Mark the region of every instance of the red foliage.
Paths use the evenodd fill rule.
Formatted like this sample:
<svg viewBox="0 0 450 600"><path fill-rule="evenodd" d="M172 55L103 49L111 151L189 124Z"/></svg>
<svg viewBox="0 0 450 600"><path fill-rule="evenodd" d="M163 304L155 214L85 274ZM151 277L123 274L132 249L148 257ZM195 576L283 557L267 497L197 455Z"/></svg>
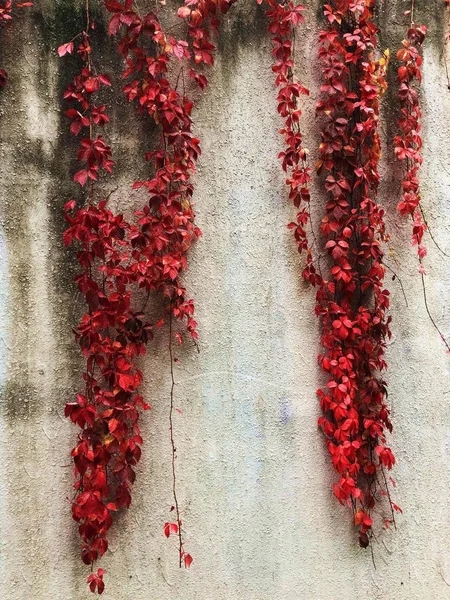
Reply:
<svg viewBox="0 0 450 600"><path fill-rule="evenodd" d="M236 0L185 0L185 5L178 10L178 17L185 19L189 28L188 33L188 38L195 65L213 65L215 48L212 38L212 31L217 32L220 21L220 14L226 14ZM200 74L196 69L190 69L190 76L202 90L207 85L207 81L204 75Z"/></svg>
<svg viewBox="0 0 450 600"><path fill-rule="evenodd" d="M89 308L76 331L76 337L87 360L85 392L66 406L66 415L81 428L78 444L72 453L75 462L76 492L72 510L83 542L82 557L84 562L91 565L107 551L107 533L112 523L112 512L130 505L135 466L140 458L142 440L138 426L139 408L150 408L137 392L143 376L135 364L135 358L144 353L153 328L142 313L133 311L133 288L141 288L165 300L164 311L157 325L161 327L167 314L170 325L171 371L173 375L172 334L180 344L183 336L179 331L172 333L172 319L184 321L191 338L197 339L193 300L186 299L186 291L181 282L181 276L187 265L187 255L191 245L201 232L194 224L194 213L191 201L193 187L190 180L200 151L198 139L193 136L191 114L193 103L169 81L169 61L190 58L189 43L166 36L155 13L140 17L130 1L105 0L105 8L112 14L109 24L109 34L123 33L118 48L128 64L123 78L129 79L124 91L130 101L136 100L140 111L150 116L161 129L161 146L145 156L153 166L153 173L146 181L135 181L133 189L146 188L149 194L148 203L137 213L138 225L132 225L106 208L106 200L95 202L94 184L102 173L112 171L111 149L95 130L109 122L105 106L93 103L93 96L101 87L110 85L110 79L92 68L88 3L86 30L57 49L60 56L74 53L76 39L81 38L77 51L84 65L63 96L75 105L65 112L71 121L70 132L76 136L87 129L88 134L81 138L78 159L83 167L74 174L74 180L86 189L87 205L76 210L76 201L66 203L66 216L69 226L64 235L65 244L76 242L81 249L77 254L82 270L76 280ZM198 4L195 25L193 11L188 20L191 42L198 55L194 58L198 64L211 64L213 48L206 25L214 20L218 7L209 2ZM180 564L190 567L193 558L184 549L180 514L175 485L175 447L173 437L172 416L174 407L172 386L170 416L173 457L174 497L177 521L165 528L166 535L175 532L179 539ZM87 578L90 589L102 594L104 570ZM205 76L191 71L199 87L207 85Z"/></svg>
<svg viewBox="0 0 450 600"><path fill-rule="evenodd" d="M338 500L352 509L362 547L369 545L372 529L372 515L379 487L385 487L384 469L390 469L395 461L391 451L386 445L385 432L391 428L386 400L386 385L379 375L386 367L384 354L390 319L386 315L389 305L389 293L383 288L384 270L381 243L384 233L383 210L376 200L379 177L378 167L380 148L378 129L379 99L386 87L385 76L386 59L374 60L377 37L377 29L372 20L376 1L356 2L349 0L337 0L325 6L324 13L329 26L320 33L319 55L323 66L322 98L316 106L323 123L318 171L327 174L325 182L328 199L321 228L332 263L330 280L321 282L318 290L316 311L323 325L322 342L324 349L318 360L329 379L326 389L317 391L324 415L319 419L339 481L334 486L334 493Z"/></svg>
<svg viewBox="0 0 450 600"><path fill-rule="evenodd" d="M88 307L75 332L76 338L87 361L84 392L77 395L76 401L66 404L65 414L82 429L72 455L75 465L75 497L72 503L72 516L79 524L79 531L82 541L82 560L90 566L105 553L108 547L107 533L112 523L112 513L131 504L130 490L135 478L135 467L140 458L142 440L138 426L139 408L149 408L137 391L143 376L134 363L134 358L145 352L145 346L151 334L151 327L143 315L132 310L130 284L135 279L131 266L131 226L119 215L114 215L106 206L106 199L96 203L94 183L101 174L112 170L111 149L95 130L109 121L105 106L94 103L94 95L101 87L111 85L108 76L98 73L92 64L88 13L87 29L74 38L80 40L76 50L84 65L64 93L64 98L74 105L65 113L72 121L70 131L76 136L82 133L78 154L81 167L72 178L85 189L86 205L77 209L75 199L65 205L68 227L63 236L67 246L75 242L79 248L77 256L82 271L75 279ZM99 569L96 575L89 575L88 582L91 591L104 592L103 570ZM57 49L60 56L73 52L75 48L73 40Z"/></svg>
<svg viewBox="0 0 450 600"><path fill-rule="evenodd" d="M105 572L103 569L98 569L96 573L93 573L88 577L87 582L89 585L90 591L94 593L97 591L100 596L103 592L105 587L103 579L103 576Z"/></svg>
<svg viewBox="0 0 450 600"><path fill-rule="evenodd" d="M278 88L278 112L285 122L284 127L279 131L284 137L286 148L279 156L282 160L282 168L289 176L286 182L289 187L289 198L298 210L296 221L289 224L289 228L293 230L298 247L299 253L306 252L307 256L306 266L302 274L305 280L309 281L314 285L320 283L320 278L315 271L312 261L312 254L309 246L306 228L309 221L309 210L310 194L308 185L311 179L311 170L307 165L308 150L303 146L303 138L299 123L302 112L299 106L299 100L302 95L308 95L309 91L294 77L294 32L298 24L304 24L303 13L306 7L289 1L279 3L275 0L266 0L269 7L266 12L269 22L269 31L272 37L274 64L272 69L276 76L275 82Z"/></svg>
<svg viewBox="0 0 450 600"><path fill-rule="evenodd" d="M199 141L192 133L192 101L177 89L183 74L181 66L173 84L169 75L171 61L184 61L193 57L196 64L213 64L213 50L209 26L217 27L217 13L226 11L232 2L196 1L189 0L188 5L179 10L179 16L187 20L192 53L188 42L166 34L157 14L151 12L142 17L134 8L132 0L121 2L114 0L104 0L105 7L111 15L108 28L111 35L121 34L118 46L127 66L122 78L129 80L123 90L129 101L135 101L140 112L151 118L161 131L161 140L159 148L145 155L152 166L152 174L147 180L134 182L133 189L146 188L149 195L148 202L138 214L138 227L131 228L132 260L130 271L136 284L150 293L155 291L167 301L167 311L170 327L170 348L172 384L170 411L170 426L172 449L173 487L176 523L166 524L164 531L167 537L172 533L178 536L180 566L190 567L193 559L184 549L180 511L176 492L175 447L173 433L174 387L172 337L182 344L181 332L172 333L173 318L184 322L191 337L196 340L198 336L194 316L194 301L186 298L186 290L180 279L187 266L187 256L192 243L202 234L195 224L195 216L192 204L193 186L191 180L200 151ZM205 76L192 69L190 75L202 90L207 82Z"/></svg>
<svg viewBox="0 0 450 600"><path fill-rule="evenodd" d="M406 172L402 181L403 197L398 206L399 214L412 216L413 222L413 244L417 246L421 272L423 272L422 260L426 254L426 249L422 243L423 235L427 228L422 218L420 206L420 186L418 176L418 172L422 163L421 112L419 91L421 80L421 71L422 59L420 53L427 30L425 26L416 24L412 22L407 35L407 39L402 41L402 46L396 54L400 64L398 70L399 89L398 94L401 113L398 124L401 133L394 138L395 153L398 159L406 164Z"/></svg>

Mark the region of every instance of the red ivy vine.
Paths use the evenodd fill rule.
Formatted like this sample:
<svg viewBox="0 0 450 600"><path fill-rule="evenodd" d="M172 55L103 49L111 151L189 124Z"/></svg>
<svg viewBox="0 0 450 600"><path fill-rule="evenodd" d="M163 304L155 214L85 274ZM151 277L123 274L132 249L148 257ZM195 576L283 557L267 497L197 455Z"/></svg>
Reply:
<svg viewBox="0 0 450 600"><path fill-rule="evenodd" d="M406 39L402 41L402 46L397 53L397 58L400 63L398 70L399 89L398 93L401 115L398 120L398 124L401 134L394 138L395 153L398 159L406 164L406 172L402 181L403 197L398 206L399 214L411 216L413 221L413 244L417 246L421 273L423 273L422 259L426 256L426 249L422 242L424 233L427 228L422 218L420 203L420 186L418 176L418 172L422 163L421 112L419 91L422 78L421 73L422 59L420 53L425 37L427 29L424 25L418 25L414 23L411 9L411 23Z"/></svg>
<svg viewBox="0 0 450 600"><path fill-rule="evenodd" d="M307 252L306 265L302 273L304 279L315 285L321 281L313 265L311 249L308 242L307 227L310 219L309 208L310 199L309 184L311 180L311 170L307 164L308 151L303 145L303 138L300 126L300 119L302 112L299 106L299 100L302 95L309 95L309 91L294 77L295 29L300 24L304 24L304 17L302 13L307 9L302 5L287 1L279 3L275 0L267 0L268 8L266 12L269 22L269 31L272 37L273 48L272 52L275 62L272 69L276 76L275 82L278 88L277 100L278 104L278 112L285 122L284 128L279 131L284 137L286 148L279 156L282 160L282 170L290 175L286 181L289 188L289 198L298 210L296 221L289 224L289 228L293 230L299 253Z"/></svg>
<svg viewBox="0 0 450 600"><path fill-rule="evenodd" d="M108 531L112 523L112 512L130 505L135 466L140 458L142 440L138 426L139 408L149 408L137 391L143 377L134 359L144 353L154 326L146 320L144 310L133 312L134 287L146 290L148 300L153 293L166 301L158 326L168 319L170 366L172 383L170 398L170 428L175 522L167 522L164 527L165 536L175 534L178 539L180 565L191 566L193 558L185 551L180 508L176 491L175 448L173 423L174 403L174 338L181 345L183 338L181 331L174 332L174 320L184 321L191 338L197 339L193 300L187 298L180 278L187 266L187 252L201 232L194 222L192 177L200 150L199 141L192 133L192 101L178 91L178 82L184 74L183 65L174 86L170 81L169 64L173 58L181 60L191 58L188 42L166 35L156 13L141 14L131 1L104 0L105 8L110 13L109 34L122 34L118 48L126 63L124 91L129 101L136 100L140 111L150 116L161 129L161 147L145 154L152 167L152 174L147 180L134 182L133 189L146 188L150 197L145 205L137 214L137 226L129 224L106 208L106 200L96 201L94 183L103 170L112 171L111 149L93 130L109 121L105 106L93 104L93 94L103 85L110 85L109 78L95 71L91 57L89 4L86 0L87 29L59 49L60 56L74 52L76 38L82 38L77 51L85 64L64 95L76 104L65 113L72 120L71 131L76 136L86 127L89 135L81 139L78 158L82 165L73 178L86 189L85 206L74 212L76 201L65 205L69 227L64 235L66 244L76 241L82 247L77 256L83 271L76 279L89 308L75 334L87 359L86 391L66 406L66 413L81 429L78 443L72 454L75 462L76 494L73 504L73 517L79 524L84 562L91 565L106 552ZM231 3L190 3L189 13L180 14L188 23L196 64L212 64L213 47L205 24L217 25L217 12L225 12ZM91 591L104 592L103 568L87 578ZM206 78L192 69L189 73L201 89L206 85Z"/></svg>
<svg viewBox="0 0 450 600"><path fill-rule="evenodd" d="M111 15L108 32L112 35L122 34L119 43L119 51L127 63L123 78L129 80L123 90L129 101L136 101L140 112L148 115L161 130L161 141L159 149L145 154L152 167L152 175L145 181L135 181L133 189L146 188L149 194L148 204L138 213L139 227L132 232L133 268L137 284L148 292L156 291L167 300L167 309L161 317L169 319L169 345L171 384L169 422L172 453L173 505L171 509L175 511L175 521L165 523L164 532L167 538L174 534L178 539L179 565L189 567L194 559L185 550L181 512L177 494L175 459L176 453L173 424L175 379L173 337L181 344L183 339L180 332L173 333L175 319L186 322L188 334L196 341L198 337L194 315L194 301L186 298L186 290L180 279L187 266L187 257L191 244L202 234L195 224L195 216L191 200L193 193L192 177L200 151L199 141L192 133L192 102L185 93L185 61L193 57L196 65L213 64L214 49L209 28L217 29L219 12L225 13L233 2L191 1L178 10L178 15L187 21L190 44L165 33L158 14L151 12L142 17L132 0L121 3L111 0L104 0L105 7ZM207 84L206 76L190 68L189 75L202 90ZM181 62L173 85L169 74L170 63L174 58ZM180 81L183 85L183 94L179 90Z"/></svg>
<svg viewBox="0 0 450 600"><path fill-rule="evenodd" d="M94 28L86 0L86 29L58 49L60 56L77 53L82 66L63 96L72 105L66 112L72 134L80 139L77 157L80 164L73 178L85 191L80 201L70 200L65 208L68 227L63 237L66 245L76 244L81 271L75 280L88 306L74 334L86 360L83 392L66 405L65 414L81 429L73 452L75 485L72 514L79 526L83 561L92 568L87 581L92 592L104 592L104 569L93 570L94 563L106 553L113 512L130 506L136 466L141 457L140 410L150 408L138 390L143 377L136 360L145 353L155 328L168 324L171 384L169 420L174 518L164 524L164 535L176 537L180 566L190 567L193 560L185 548L183 521L177 491L176 448L174 433L175 343L183 344L183 325L194 342L198 338L194 304L182 282L191 246L201 234L195 222L192 179L200 152L200 141L192 132L193 103L185 91L191 81L202 91L208 83L203 68L214 63L214 31L235 0L187 0L177 13L183 21L167 30L160 19L160 7L143 15L133 0L102 0L109 15L108 34L118 37L118 50L124 61L124 94L160 133L159 145L146 153L150 174L132 186L147 192L146 201L132 223L108 209L96 182L113 168L111 149L99 132L109 121L106 106L97 102L97 92L111 85L109 78L94 67L91 44ZM278 105L285 147L280 154L291 201L298 210L295 222L291 223L300 254L307 254L302 277L317 287L316 313L323 327L319 362L327 377L326 389L317 390L323 413L319 420L338 480L333 489L338 500L351 508L361 547L368 547L373 535L374 511L380 496L386 497L391 513L384 524L395 523L394 512L401 509L391 501L387 473L396 461L387 443L386 432L391 430L384 372L386 340L390 337L389 294L384 287L383 242L385 238L384 211L377 201L380 153L379 122L380 99L386 89L387 55L376 57L378 29L374 23L375 0L331 0L323 7L327 25L319 36L323 83L317 109L323 126L317 170L325 175L326 205L321 227L330 261L328 280L315 271L308 237L311 172L300 126L300 98L309 92L295 77L295 29L304 22L304 6L289 0L266 0ZM421 56L426 27L416 25L411 15L411 27L397 54L401 117L398 122L401 133L395 139L395 154L406 164L400 213L413 216L413 237L421 262L426 253L422 240L426 225L421 215L418 173L421 164L420 107ZM156 324L150 323L144 313L150 298L161 305ZM0 25L10 19L11 2L0 4ZM186 29L186 40L170 35L179 24ZM135 308L144 290L146 300L139 310ZM7 76L0 69L0 86Z"/></svg>
<svg viewBox="0 0 450 600"><path fill-rule="evenodd" d="M390 501L385 469L391 469L396 460L386 444L386 431L392 429L386 404L386 385L379 375L386 367L384 354L390 319L386 314L389 307L389 294L383 287L385 270L381 245L384 234L384 211L376 201L379 176L380 141L378 132L379 100L386 87L385 75L386 57L377 61L374 56L377 40L377 29L373 21L376 0L336 0L325 5L324 12L329 27L320 32L319 56L323 66L322 100L317 103L317 111L323 123L318 171L327 173L325 184L328 199L321 227L332 262L330 279L319 284L316 313L321 318L323 351L318 360L329 379L326 389L318 391L323 414L319 423L325 435L334 468L339 475L339 481L334 486L334 493L338 500L351 508L359 535L360 546L368 547L372 535L373 513L379 491L388 497L391 509L400 509ZM394 510L386 524L394 521Z"/></svg>
<svg viewBox="0 0 450 600"><path fill-rule="evenodd" d="M428 305L427 294L424 275L425 271L423 260L427 253L423 240L424 233L428 231L437 248L442 252L426 222L421 205L419 173L423 160L422 154L421 119L422 115L420 97L420 91L422 79L422 60L421 51L426 37L427 29L425 25L417 25L414 21L414 0L411 4L411 9L405 14L410 14L410 26L407 33L407 37L402 42L402 46L397 53L399 64L398 72L400 115L398 122L400 133L394 140L394 149L396 157L406 165L406 169L402 183L403 196L398 206L399 214L411 216L413 222L412 237L412 242L417 248L425 307L430 321L450 353L450 346L441 330L432 315Z"/></svg>
<svg viewBox="0 0 450 600"><path fill-rule="evenodd" d="M105 106L95 102L95 94L104 86L110 86L110 79L105 75L97 72L92 60L91 35L94 25L90 19L89 0L86 0L86 28L75 38L58 49L60 56L76 51L82 62L82 67L63 95L73 106L65 112L71 121L70 131L75 137L82 133L77 157L81 167L72 178L84 188L84 205L77 209L75 199L65 205L68 225L63 239L68 246L75 242L79 248L77 256L82 271L75 279L88 307L74 334L86 359L85 388L73 402L67 404L65 414L82 429L72 455L75 465L75 497L72 503L72 516L78 522L82 545L82 560L93 568L94 564L108 549L107 533L112 523L112 513L131 504L130 490L135 478L135 467L140 458L142 440L138 426L139 408L149 408L137 391L143 376L135 364L135 358L145 352L145 346L151 334L151 326L145 322L142 314L132 311L130 283L133 279L130 248L131 228L120 215L114 215L106 206L106 200L98 201L95 183L100 175L112 170L111 149L96 131L109 121ZM101 594L104 589L103 568L88 577L90 590Z"/></svg>

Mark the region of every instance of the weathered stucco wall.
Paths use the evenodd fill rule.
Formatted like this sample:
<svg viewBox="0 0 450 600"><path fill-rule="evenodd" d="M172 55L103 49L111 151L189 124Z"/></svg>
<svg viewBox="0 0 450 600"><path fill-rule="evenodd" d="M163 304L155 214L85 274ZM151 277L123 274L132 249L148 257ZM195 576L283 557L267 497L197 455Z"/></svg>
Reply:
<svg viewBox="0 0 450 600"><path fill-rule="evenodd" d="M281 148L270 64L270 45L261 11L249 0L241 0L225 21L210 87L196 105L195 122L204 149L195 185L198 219L204 234L192 254L186 283L196 299L202 352L186 347L177 371L177 404L183 411L176 418L179 484L189 547L196 561L190 571L177 569L176 548L162 536L162 527L171 504L170 451L168 428L169 367L166 332L162 331L145 360L145 394L154 409L142 419L145 443L131 510L119 516L111 533L111 547L100 565L108 570L105 600L354 600L365 597L386 600L450 599L450 360L426 315L414 251L410 247L410 227L394 214L400 187L391 147L386 151L382 195L389 216L392 255L389 264L400 275L408 301L407 307L398 280L387 282L392 292L393 337L388 350L390 400L395 433L391 442L398 458L396 500L405 509L395 532L382 534L374 547L375 571L370 553L358 548L347 511L332 498L331 486L334 476L317 426L318 406L314 392L321 382L317 364L319 329L313 313L314 293L299 280L299 259L287 223L293 218L277 156ZM53 50L80 30L82 19L74 0L41 0L40 6L21 15L10 31L1 33L0 57L10 74L9 85L0 98L0 597L5 600L83 600L88 598L76 527L69 514L72 479L69 454L78 432L63 417L63 405L80 386L81 359L70 332L83 306L71 280L76 268L73 254L62 247L63 204L76 190L69 180L75 153L61 105L62 90L71 77L72 60L60 61ZM424 118L425 160L422 172L423 204L439 245L450 254L450 99L443 62L444 13L441 0L418 0L419 17L431 28L424 59ZM114 124L108 129L118 167L108 184L114 205L130 212L136 200L129 185L143 167L141 157L152 141L132 107L122 104L117 79L115 93L109 96ZM309 1L308 25L298 34L298 64L313 97L305 102L304 128L313 157L318 146L313 107L319 84L316 41L320 1ZM430 307L444 331L450 334L450 262L430 241L427 282ZM383 47L395 50L403 36L407 2L388 0L379 13ZM99 51L105 67L117 73L119 62L113 46L100 27ZM384 135L392 137L396 102L392 90L384 102ZM314 188L315 224L320 219L321 190Z"/></svg>

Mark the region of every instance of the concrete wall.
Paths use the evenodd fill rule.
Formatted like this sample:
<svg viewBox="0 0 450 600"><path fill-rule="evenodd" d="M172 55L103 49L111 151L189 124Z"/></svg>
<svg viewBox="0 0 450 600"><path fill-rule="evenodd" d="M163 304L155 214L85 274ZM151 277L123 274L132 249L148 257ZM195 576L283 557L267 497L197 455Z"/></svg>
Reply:
<svg viewBox="0 0 450 600"><path fill-rule="evenodd" d="M405 509L395 531L382 534L374 546L375 571L370 553L358 548L349 513L332 498L331 485L335 478L317 425L318 403L314 394L322 379L316 363L320 330L313 314L314 293L299 280L299 258L287 224L293 217L277 156L281 148L264 17L254 2L241 0L225 20L210 87L197 104L194 121L204 149L195 184L198 220L204 234L192 253L186 282L196 301L202 352L186 347L177 370L176 405L183 410L176 417L179 487L188 547L196 560L190 571L178 570L175 545L163 537L162 527L171 505L170 452L168 429L169 368L166 330L151 347L145 363L145 394L154 409L142 419L145 442L131 509L118 517L111 533L110 549L100 565L107 569L105 600L355 600L367 597L385 600L450 599L450 360L426 315L414 251L410 246L410 226L394 214L399 195L399 172L393 161L392 144L386 149L382 193L392 234L389 264L401 278L407 298L407 307L398 280L387 282L392 293L393 337L388 349L390 401L395 432L391 443L398 459L396 501ZM74 60L59 60L53 50L80 30L83 18L72 0L41 0L40 6L21 14L10 31L0 33L0 63L10 71L10 85L0 97L0 597L5 600L83 600L90 597L84 582L88 572L79 559L79 540L70 512L72 477L69 454L78 431L62 417L64 404L80 386L81 360L71 332L83 305L71 281L76 269L73 253L62 246L63 204L78 190L69 182L75 153L61 105L62 90L70 78ZM424 118L425 162L422 172L423 206L441 249L450 254L450 97L443 63L444 11L441 0L417 0L419 16L431 28L424 61ZM108 130L118 167L105 189L119 188L112 196L113 205L129 212L139 200L130 191L130 183L143 169L141 155L153 142L132 107L123 105L116 78L116 92L106 98L113 107L113 124ZM297 34L298 64L313 97L305 102L304 127L314 160L318 139L313 115L320 71L316 58L320 0L309 0L308 25ZM430 241L427 282L430 307L444 331L450 335L450 262ZM379 13L383 45L394 53L404 34L406 1L388 0ZM98 51L105 69L118 73L119 60L100 25ZM396 105L393 89L385 98L383 134L392 139ZM323 197L319 188L313 188L314 224L319 222Z"/></svg>

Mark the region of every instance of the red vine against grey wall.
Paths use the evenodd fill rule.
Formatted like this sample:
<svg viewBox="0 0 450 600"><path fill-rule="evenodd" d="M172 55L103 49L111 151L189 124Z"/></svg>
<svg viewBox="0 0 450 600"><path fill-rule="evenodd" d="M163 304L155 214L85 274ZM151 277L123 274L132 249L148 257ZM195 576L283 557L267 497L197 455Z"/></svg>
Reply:
<svg viewBox="0 0 450 600"><path fill-rule="evenodd" d="M377 29L373 21L375 1L338 0L325 6L324 12L328 25L320 34L319 56L323 66L322 98L316 106L323 125L318 171L326 174L325 187L327 194L326 212L321 227L332 262L331 277L319 284L316 312L323 325L322 343L324 350L318 360L329 379L326 389L318 392L323 413L319 423L325 435L334 467L340 479L333 487L338 501L351 507L361 546L368 547L372 536L373 512L380 491L386 494L392 508L391 522L398 507L390 501L385 469L391 469L396 460L386 444L386 430L391 430L386 398L386 384L379 374L385 369L384 351L389 332L389 294L383 287L385 271L381 246L385 230L383 210L376 200L379 178L378 165L380 156L379 123L379 100L386 87L385 77L386 59L376 60L374 54L377 43Z"/></svg>
<svg viewBox="0 0 450 600"><path fill-rule="evenodd" d="M135 181L133 189L146 188L149 194L148 204L138 214L139 226L132 234L133 255L133 268L138 286L150 293L155 291L167 301L167 318L169 322L169 348L171 383L169 421L172 456L173 506L175 521L164 523L165 537L178 536L179 565L188 567L192 564L193 558L185 549L181 511L177 493L176 456L173 421L174 409L174 339L181 345L183 337L180 331L174 332L174 320L185 321L188 333L196 341L198 337L194 315L194 301L186 298L186 290L180 281L187 264L187 257L191 244L202 234L195 224L195 216L192 203L193 187L191 180L200 151L199 141L192 133L192 102L185 94L185 61L193 56L196 65L213 64L214 46L211 42L208 26L216 28L218 24L217 15L227 11L232 2L191 2L178 10L179 17L185 19L188 25L189 42L166 34L158 15L152 12L142 17L131 0L122 5L114 1L105 0L105 7L112 15L109 22L109 33L113 35L122 34L118 46L127 66L122 76L129 81L123 90L129 101L135 101L140 111L149 116L160 129L161 140L159 148L146 154L146 158L152 166L152 176L145 181ZM189 75L202 90L207 84L206 76L190 68ZM169 66L174 59L180 62L178 73L170 83ZM183 93L179 91L182 83Z"/></svg>
<svg viewBox="0 0 450 600"><path fill-rule="evenodd" d="M303 278L314 285L320 282L320 278L317 274L313 263L311 247L308 241L307 228L310 224L309 206L310 202L309 184L311 180L311 169L307 164L308 151L303 145L303 138L300 126L300 118L302 114L299 100L304 95L309 95L309 91L295 78L295 28L300 24L304 24L305 20L303 14L306 9L303 5L290 2L279 3L274 0L267 0L268 7L266 11L273 47L272 54L275 61L272 69L276 76L275 82L278 88L278 112L284 120L285 126L279 131L284 137L286 148L279 156L282 160L283 171L290 174L286 182L289 187L289 198L298 210L295 222L290 223L288 227L293 230L299 254L306 253L306 264L302 273Z"/></svg>
<svg viewBox="0 0 450 600"><path fill-rule="evenodd" d="M174 425L176 348L187 338L198 340L195 306L182 281L192 245L201 234L195 222L193 177L200 152L200 140L193 134L193 103L185 90L208 86L204 68L214 64L215 38L222 15L227 13L235 0L186 0L177 12L180 22L167 28L165 3L144 15L133 0L101 0L109 17L108 32L115 38L123 63L124 95L135 105L150 129L159 131L159 143L144 155L149 165L148 178L134 181L132 188L146 192L146 202L129 220L109 209L97 181L113 168L111 148L98 131L110 122L106 106L97 102L97 92L112 85L108 76L97 71L93 59L92 43L95 30L87 0L85 29L58 49L60 56L77 53L82 67L63 96L72 106L66 111L72 135L81 137L78 155L80 166L72 178L83 188L83 198L67 202L65 243L77 245L81 271L75 280L88 306L75 333L86 362L84 391L66 406L66 414L81 429L73 452L75 485L72 513L79 526L83 561L92 568L87 581L92 592L104 592L103 569L94 570L94 564L105 554L114 512L130 506L136 466L141 456L140 410L151 408L139 392L143 377L136 360L145 353L155 331L167 325L170 375L169 425L174 516L162 527L167 538L176 538L179 566L190 567L194 559L186 549L182 509L177 489L176 449ZM361 547L369 546L374 536L375 509L383 497L390 512L385 525L395 524L395 511L402 511L391 499L388 472L396 462L385 435L392 429L386 400L384 348L390 335L389 294L384 286L383 243L386 239L383 209L378 202L380 147L379 123L380 101L385 91L388 54L377 51L376 0L335 0L324 3L324 27L319 37L322 72L321 96L317 106L322 138L316 170L325 182L325 215L320 226L329 258L329 276L316 272L309 240L311 171L301 129L302 101L309 93L295 75L295 31L305 20L305 7L288 0L256 0L264 4L272 46L273 67L284 148L280 154L291 201L297 210L296 221L291 223L299 253L306 256L302 277L317 288L316 313L322 325L320 365L327 378L326 388L317 391L323 413L319 421L338 479L333 488L337 500L351 508ZM427 28L415 24L411 15L411 26L398 54L399 135L395 139L395 154L406 166L399 212L413 216L413 236L421 261L425 253L422 240L426 225L421 213L418 175L421 162L420 109L418 90L421 79L420 51ZM154 324L145 316L149 301L160 308ZM185 30L185 40L172 35L178 26Z"/></svg>
<svg viewBox="0 0 450 600"><path fill-rule="evenodd" d="M190 3L188 10L180 9L180 16L188 22L190 43L166 35L157 15L151 12L142 17L131 1L123 3L107 0L103 3L110 14L109 34L123 33L118 45L127 67L122 77L129 80L124 90L129 101L137 100L138 108L162 128L160 148L146 154L146 159L153 165L151 178L133 183L133 189L146 188L149 194L148 203L137 213L138 225L132 225L106 208L107 200L97 201L94 184L102 170L110 172L113 165L110 148L94 130L110 121L105 106L93 103L93 94L110 82L107 76L96 72L92 62L91 36L94 29L87 0L85 30L59 48L60 56L73 53L80 38L77 52L83 61L83 68L63 96L76 104L65 113L71 120L71 133L77 135L86 128L89 135L81 139L78 159L82 164L73 179L86 189L85 205L77 210L74 199L66 204L66 215L69 225L64 237L66 244L76 242L82 247L77 256L83 271L76 280L89 308L77 329L76 337L87 359L86 391L66 406L66 415L81 428L78 444L72 453L75 464L76 492L72 507L73 518L79 523L83 561L92 567L108 548L107 533L112 523L112 512L130 506L135 464L140 460L142 440L138 426L139 408L151 408L137 392L143 376L134 359L144 353L154 326L145 319L144 309L152 293L163 299L164 308L158 327L168 320L171 387L169 420L172 456L173 498L176 521L165 523L164 533L177 535L180 565L191 566L193 558L185 549L180 508L177 495L173 420L174 406L174 339L181 345L183 333L175 330L174 320L185 322L189 336L197 340L193 300L188 299L180 278L187 265L188 250L201 233L194 221L191 179L200 150L198 140L191 132L192 101L178 91L178 83L184 74L183 65L173 86L168 74L170 60L191 58L190 44L196 65L213 64L213 46L207 26L218 27L217 14L226 12L232 3ZM99 569L87 578L91 591L102 594L104 570ZM140 312L133 311L132 305L137 287L146 291L147 301ZM191 68L190 75L201 89L208 83L204 75Z"/></svg>
<svg viewBox="0 0 450 600"><path fill-rule="evenodd" d="M401 215L411 215L413 222L413 244L417 246L419 259L421 264L421 272L423 272L422 260L426 254L426 249L422 242L426 226L422 218L420 203L420 188L418 173L422 163L421 112L419 94L419 89L422 78L421 73L422 59L420 53L426 34L426 26L414 24L414 15L411 9L411 22L406 39L402 41L402 46L396 54L400 64L398 71L399 88L398 93L401 115L397 122L402 135L395 137L394 143L396 156L399 160L404 162L406 166L406 172L402 181L403 197L397 208Z"/></svg>
<svg viewBox="0 0 450 600"><path fill-rule="evenodd" d="M90 16L89 0L86 0L86 27L78 36L58 49L61 56L76 51L82 62L81 70L63 96L75 106L65 112L71 121L70 132L77 137L82 132L78 154L81 167L72 178L84 188L84 205L78 208L75 199L66 204L66 218L69 225L64 235L66 245L74 243L80 248L77 255L82 272L74 279L84 297L88 309L74 334L86 359L85 391L77 395L76 402L66 404L66 415L82 429L72 455L75 465L75 497L72 502L72 516L79 524L79 531L82 542L82 560L92 568L88 581L91 591L104 592L103 569L93 572L93 565L108 549L107 533L112 524L112 513L131 504L130 490L135 478L134 468L141 456L140 446L142 442L138 426L139 408L149 408L137 391L143 376L133 360L144 352L150 329L131 308L130 226L121 215L115 215L107 208L107 200L99 200L95 183L103 172L112 172L111 150L97 130L109 121L105 106L95 103L95 95L103 86L110 86L109 76L97 72L92 59L91 33L95 28Z"/></svg>

